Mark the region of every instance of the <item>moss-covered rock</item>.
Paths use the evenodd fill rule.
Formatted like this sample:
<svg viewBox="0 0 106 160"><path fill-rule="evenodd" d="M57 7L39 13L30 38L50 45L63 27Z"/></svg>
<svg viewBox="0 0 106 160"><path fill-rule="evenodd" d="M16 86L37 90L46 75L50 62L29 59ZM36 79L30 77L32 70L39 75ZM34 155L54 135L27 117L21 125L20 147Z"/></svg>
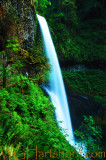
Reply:
<svg viewBox="0 0 106 160"><path fill-rule="evenodd" d="M0 43L6 43L6 40L10 39L14 36L17 36L20 41L19 42L23 45L25 49L32 48L33 48L34 43L35 29L35 17L36 15L34 10L29 2L29 0L19 0L21 1L14 0L10 0L6 1L4 0L0 5L0 11L1 9L0 16L0 31L2 38Z"/></svg>

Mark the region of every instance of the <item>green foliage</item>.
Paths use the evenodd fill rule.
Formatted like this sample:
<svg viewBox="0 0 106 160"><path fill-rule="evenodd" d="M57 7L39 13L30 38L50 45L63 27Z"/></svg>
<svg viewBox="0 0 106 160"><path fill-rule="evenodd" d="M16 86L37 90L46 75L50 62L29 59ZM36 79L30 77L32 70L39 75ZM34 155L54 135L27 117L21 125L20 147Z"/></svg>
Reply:
<svg viewBox="0 0 106 160"><path fill-rule="evenodd" d="M40 0L34 0L36 4L36 7L37 13L44 15L47 11L47 7L51 5L51 4L50 0L42 0L44 1Z"/></svg>
<svg viewBox="0 0 106 160"><path fill-rule="evenodd" d="M11 152L11 159L14 160L17 158L22 159L23 157L23 153L25 153L25 157L27 157L27 145L29 149L36 149L36 145L37 145L39 158L42 157L39 152L48 152L47 156L42 159L46 159L50 158L50 148L52 152L52 156L51 159L59 159L63 160L68 158L62 156L62 153L60 157L59 158L59 154L57 157L53 156L54 151L55 152L59 153L59 147L60 145L60 150L65 153L68 151L77 153L73 147L69 145L65 138L61 132L59 127L54 117L54 107L50 101L44 94L37 84L30 82L23 77L24 81L22 85L23 89L23 94L20 93L20 89L19 89L21 84L16 85L13 87L4 88L0 90L0 127L1 134L0 135L0 146L2 146L2 150L3 150L2 154L0 154L0 158L4 159L3 158L3 156L6 156L6 160L8 160L8 151L5 155L6 146ZM34 159L36 156L36 150L33 151L29 150L28 153L29 160ZM79 160L83 159L79 154L79 157L75 156L74 158L70 156L70 160L72 159ZM16 154L16 158L14 156L14 151ZM11 149L12 145L13 147L11 151Z"/></svg>
<svg viewBox="0 0 106 160"><path fill-rule="evenodd" d="M99 29L87 29L89 30L83 29L83 30L82 32L82 28L83 27L79 28L79 32L75 38L74 36L74 40L76 47L77 45L76 54L78 55L79 59L76 59L76 56L75 59L79 62L94 62L92 61L96 62L103 63L106 61L105 50L105 42L104 35L105 31L103 29L102 31ZM87 25L89 26L89 24L84 24ZM70 54L69 57L71 54L70 52Z"/></svg>
<svg viewBox="0 0 106 160"><path fill-rule="evenodd" d="M18 58L17 53L19 50L19 44L17 44L17 38L13 37L12 40L8 40L7 43L5 50L0 52L1 60L0 62L1 66L0 71L1 69L0 77L4 78L3 79L3 87L7 86L6 85L7 79L7 77L10 77L12 72L13 72L16 67L18 72L22 66L23 66L20 60L16 59Z"/></svg>
<svg viewBox="0 0 106 160"><path fill-rule="evenodd" d="M86 63L93 62L93 60L96 64L96 62L101 63L101 65L105 63L106 59L105 52L105 41L104 36L105 32L104 30L100 31L102 30L93 31L95 30L89 30L83 29L84 25L82 28L78 28L79 31L77 33L73 33L76 32L71 29L72 31L70 32L68 28L67 28L65 24L59 23L57 24L54 25L56 26L52 29L56 32L54 33L52 33L54 37L54 40L59 58L60 60L64 62L64 60L69 60L72 62ZM58 40L58 44L57 42Z"/></svg>
<svg viewBox="0 0 106 160"><path fill-rule="evenodd" d="M18 38L16 37L12 37L12 40L7 40L7 44L5 50L0 52L1 56L1 62L0 60L2 67L0 68L1 74L0 72L0 77L3 78L3 87L5 87L7 82L9 84L12 78L13 76L14 78L14 74L20 74L22 71L22 67L25 66L24 68L26 67L29 73L29 78L32 78L32 80L37 82L40 83L41 83L47 80L48 79L47 76L49 73L50 65L49 67L48 61L49 61L44 55L37 47L33 49L29 49L29 51L27 51L21 48L21 47L18 43ZM32 71L32 75L31 73Z"/></svg>
<svg viewBox="0 0 106 160"><path fill-rule="evenodd" d="M60 60L60 61L64 62L64 60L68 63L69 61L73 63L85 63L94 62L93 65L97 65L95 64L98 63L103 66L104 66L106 60L105 51L105 36L104 38L105 32L105 22L104 18L105 14L104 2L103 1L93 0L95 1L89 0L84 1L80 0L77 1L73 0L61 0L63 1L57 0L51 0L51 4L52 4L50 8L48 8L48 11L46 15L51 30L52 36L54 41L58 56Z"/></svg>
<svg viewBox="0 0 106 160"><path fill-rule="evenodd" d="M17 45L18 39L17 37L12 37L12 40L7 40L8 44L7 44L6 48L11 49L15 52L16 50L17 52L20 45L18 43Z"/></svg>
<svg viewBox="0 0 106 160"><path fill-rule="evenodd" d="M100 145L102 136L102 132L100 127L95 125L95 123L92 116L84 116L84 119L81 125L77 131L76 129L74 133L77 138L77 139L81 141L82 145L84 144L89 152L95 151L97 152L101 150Z"/></svg>
<svg viewBox="0 0 106 160"><path fill-rule="evenodd" d="M71 87L77 92L84 95L92 97L95 101L96 102L100 103L104 108L106 104L105 98L106 92L105 78L106 80L106 72L104 71L92 70L88 70L86 71L75 71L71 72L67 71L63 71L63 76L68 85Z"/></svg>
<svg viewBox="0 0 106 160"><path fill-rule="evenodd" d="M34 68L35 66L35 73L38 74L42 73L42 75L45 71L49 70L49 64L48 63L49 59L45 58L45 55L40 52L35 48L36 49L31 49L29 50L29 54L27 58L26 59L27 64L29 64L29 68L30 67Z"/></svg>

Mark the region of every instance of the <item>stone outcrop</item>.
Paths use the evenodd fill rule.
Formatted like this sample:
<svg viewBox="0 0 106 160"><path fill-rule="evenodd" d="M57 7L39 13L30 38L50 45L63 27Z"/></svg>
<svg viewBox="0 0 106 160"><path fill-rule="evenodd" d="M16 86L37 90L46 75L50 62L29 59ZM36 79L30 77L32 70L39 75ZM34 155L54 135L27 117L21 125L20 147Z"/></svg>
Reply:
<svg viewBox="0 0 106 160"><path fill-rule="evenodd" d="M14 9L16 13L16 15L19 19L18 23L17 21L13 22L17 24L14 24L18 26L18 37L22 42L23 46L25 49L32 48L33 48L34 41L35 29L35 12L33 7L31 6L30 1L30 0L4 0L0 1L0 6L1 10L0 15L1 13L0 21L2 25L3 17L4 19L7 13L10 8L10 7L14 8ZM11 37L6 35L10 34L8 33L5 33L6 37L5 35L4 37L3 33L5 29L6 28L4 28L6 24L5 23L7 22L4 22L2 26L4 27L2 28L0 28L1 36L1 40L3 41L2 39L4 38L6 40L10 38ZM13 25L12 23L11 25L8 25L8 28L11 26L13 27L10 31L9 30L9 28L7 32L12 32L13 28L14 28ZM17 28L15 25L15 30ZM11 35L13 34L10 33ZM2 43L1 41L0 43Z"/></svg>

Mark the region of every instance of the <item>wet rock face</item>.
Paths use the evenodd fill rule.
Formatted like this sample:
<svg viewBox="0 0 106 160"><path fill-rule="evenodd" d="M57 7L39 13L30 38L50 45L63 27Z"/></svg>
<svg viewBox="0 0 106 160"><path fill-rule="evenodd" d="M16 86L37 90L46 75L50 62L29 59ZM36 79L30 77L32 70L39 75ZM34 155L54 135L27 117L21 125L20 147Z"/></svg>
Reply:
<svg viewBox="0 0 106 160"><path fill-rule="evenodd" d="M104 118L103 118L105 114L103 109L102 109L100 104L95 103L91 98L83 96L82 95L77 93L71 89L65 81L65 85L67 96L69 107L71 117L73 128L74 131L79 128L83 121L83 117L84 115L89 116L89 115L93 116L97 126L100 126L102 129L102 141L101 141L103 146L106 146L106 127L105 122L103 123ZM99 122L97 122L96 118L99 117Z"/></svg>
<svg viewBox="0 0 106 160"><path fill-rule="evenodd" d="M33 46L34 41L35 25L35 14L33 8L31 8L31 6L29 2L29 0L25 0L21 1L17 0L12 0L12 4L15 8L17 12L17 14L20 19L22 23L22 29L24 29L20 31L20 38L22 39L25 49L32 48Z"/></svg>
<svg viewBox="0 0 106 160"><path fill-rule="evenodd" d="M22 41L24 49L33 48L34 41L35 27L35 13L33 8L32 8L29 0L10 0L3 2L4 4L3 3L4 7L5 7L9 8L11 5L15 8L17 16L19 17L21 24L18 25L20 25L19 36Z"/></svg>
<svg viewBox="0 0 106 160"><path fill-rule="evenodd" d="M97 112L100 112L101 108L100 108L99 104L95 103L91 98L89 98L77 93L71 89L65 81L65 85L67 96L68 102L69 104L69 108L71 116L72 124L73 124L73 128L74 130L79 128L79 127L81 124L83 120L83 116L85 115L87 116L91 115L94 116L99 114L101 114Z"/></svg>

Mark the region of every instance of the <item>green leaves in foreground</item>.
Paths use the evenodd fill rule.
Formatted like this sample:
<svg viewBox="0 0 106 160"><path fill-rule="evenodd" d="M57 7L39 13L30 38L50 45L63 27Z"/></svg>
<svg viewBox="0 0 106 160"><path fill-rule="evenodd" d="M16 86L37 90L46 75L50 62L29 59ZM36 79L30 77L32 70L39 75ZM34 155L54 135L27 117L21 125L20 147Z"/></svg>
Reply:
<svg viewBox="0 0 106 160"><path fill-rule="evenodd" d="M87 151L91 152L94 151L99 152L101 150L100 145L101 140L102 136L102 132L101 127L97 126L96 125L94 121L92 116L84 116L84 119L81 125L78 130L77 129L74 133L78 140L80 140L80 142L86 146L87 150Z"/></svg>
<svg viewBox="0 0 106 160"><path fill-rule="evenodd" d="M79 155L78 155L76 150L67 142L65 138L61 132L59 127L54 117L54 107L50 101L44 94L40 87L32 82L28 82L30 81L25 79L24 80L22 84L23 89L23 93L20 93L20 85L19 83L16 85L12 87L4 88L0 90L0 146L3 146L0 149L1 154L0 155L0 159L4 159L8 160L10 154L11 160L22 159L24 155L23 154L24 152L25 156L25 160L28 157L29 160L35 159L36 157L36 151L34 150L27 150L28 148L31 149L36 149L36 145L37 146L38 152L38 159L42 159L42 158L46 160L51 159L57 160L59 159L63 160L68 158L62 155L62 152L59 157L59 148L60 146L60 151L65 153L68 151L71 153L75 152L76 153L75 157L68 155L69 158L70 156L70 160L77 160L84 159ZM52 153L52 157L50 159L50 149ZM43 157L46 151L48 155L44 156Z"/></svg>

